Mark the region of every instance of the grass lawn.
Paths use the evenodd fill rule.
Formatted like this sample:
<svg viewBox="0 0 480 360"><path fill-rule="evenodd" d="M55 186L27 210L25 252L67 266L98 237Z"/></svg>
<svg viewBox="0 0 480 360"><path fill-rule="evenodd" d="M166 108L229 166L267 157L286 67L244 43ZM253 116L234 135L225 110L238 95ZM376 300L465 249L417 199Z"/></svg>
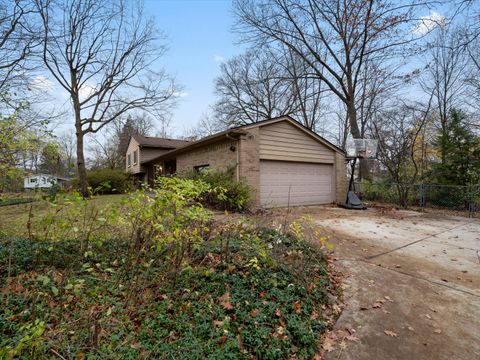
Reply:
<svg viewBox="0 0 480 360"><path fill-rule="evenodd" d="M52 205L37 203L0 208L0 218L3 234L0 241L0 358L131 359L146 358L199 359L281 359L288 358L309 359L320 351L321 336L333 323L338 312L337 290L324 249L309 245L309 241L321 235L306 222L295 222L283 227L259 225L259 219L237 217L230 221L215 222L206 210L194 201L202 194L195 181L173 181L172 187L154 192L126 195L100 196L86 203L81 200L62 200ZM29 240L25 227L30 207L42 221L35 225L40 227Z"/></svg>
<svg viewBox="0 0 480 360"><path fill-rule="evenodd" d="M44 201L37 201L25 204L19 204L4 206L0 206L0 233L11 236L27 236L28 232L26 226L28 221L30 210L34 218L40 218L46 216L49 210L48 204ZM90 200L86 200L94 205L93 206L101 208L106 208L113 204L117 204L127 196L123 194L115 194L113 195L107 195L97 196Z"/></svg>

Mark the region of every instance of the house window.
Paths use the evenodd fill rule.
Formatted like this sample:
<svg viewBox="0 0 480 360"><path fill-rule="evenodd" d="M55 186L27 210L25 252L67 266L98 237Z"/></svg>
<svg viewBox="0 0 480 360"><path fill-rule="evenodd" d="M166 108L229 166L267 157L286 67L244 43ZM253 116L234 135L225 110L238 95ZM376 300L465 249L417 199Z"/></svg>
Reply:
<svg viewBox="0 0 480 360"><path fill-rule="evenodd" d="M135 150L133 154L133 164L136 165L138 161L138 150Z"/></svg>
<svg viewBox="0 0 480 360"><path fill-rule="evenodd" d="M131 165L131 154L128 154L127 157L127 164L129 168Z"/></svg>
<svg viewBox="0 0 480 360"><path fill-rule="evenodd" d="M205 165L194 166L194 171L198 173L201 173L207 171L209 168L209 164L205 164Z"/></svg>

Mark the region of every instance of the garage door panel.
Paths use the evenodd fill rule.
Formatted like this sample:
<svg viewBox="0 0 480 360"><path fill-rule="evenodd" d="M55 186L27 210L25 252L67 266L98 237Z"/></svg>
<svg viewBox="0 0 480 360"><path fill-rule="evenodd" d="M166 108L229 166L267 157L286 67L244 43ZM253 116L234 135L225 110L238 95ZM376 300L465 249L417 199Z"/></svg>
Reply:
<svg viewBox="0 0 480 360"><path fill-rule="evenodd" d="M262 205L269 206L304 205L329 203L334 200L333 183L333 166L330 164L321 164L281 161L260 160L260 196Z"/></svg>

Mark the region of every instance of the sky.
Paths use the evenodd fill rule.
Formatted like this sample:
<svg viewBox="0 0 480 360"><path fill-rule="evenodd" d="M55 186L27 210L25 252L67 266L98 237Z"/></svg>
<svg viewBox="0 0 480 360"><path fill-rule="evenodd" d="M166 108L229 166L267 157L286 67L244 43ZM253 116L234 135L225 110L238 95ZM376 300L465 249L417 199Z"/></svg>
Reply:
<svg viewBox="0 0 480 360"><path fill-rule="evenodd" d="M231 31L234 22L231 2L227 0L145 0L145 13L155 17L158 28L165 33L169 50L165 56L159 59L158 66L162 66L168 72L176 77L179 84L183 87L179 104L173 112L170 133L177 136L181 135L183 131L194 126L215 102L214 87L214 80L220 73L220 62L242 52L243 46L236 44L236 37Z"/></svg>

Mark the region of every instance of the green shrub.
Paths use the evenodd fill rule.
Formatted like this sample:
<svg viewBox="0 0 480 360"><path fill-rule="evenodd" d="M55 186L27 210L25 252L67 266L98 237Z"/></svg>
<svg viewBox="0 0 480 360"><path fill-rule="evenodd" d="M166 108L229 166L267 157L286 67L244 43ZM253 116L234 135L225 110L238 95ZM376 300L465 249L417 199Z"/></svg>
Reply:
<svg viewBox="0 0 480 360"><path fill-rule="evenodd" d="M205 205L224 210L233 210L240 211L246 208L251 199L251 188L246 184L240 181L235 181L235 168L230 168L225 171L213 170L209 170L201 172L197 172L193 171L187 175L187 178L192 179L200 180L210 185L212 189L203 199Z"/></svg>
<svg viewBox="0 0 480 360"><path fill-rule="evenodd" d="M124 172L123 170L105 169L87 171L87 183L94 193L105 194L114 194L123 193L134 188L135 180L132 174ZM74 188L78 188L79 184L78 177L73 183Z"/></svg>

